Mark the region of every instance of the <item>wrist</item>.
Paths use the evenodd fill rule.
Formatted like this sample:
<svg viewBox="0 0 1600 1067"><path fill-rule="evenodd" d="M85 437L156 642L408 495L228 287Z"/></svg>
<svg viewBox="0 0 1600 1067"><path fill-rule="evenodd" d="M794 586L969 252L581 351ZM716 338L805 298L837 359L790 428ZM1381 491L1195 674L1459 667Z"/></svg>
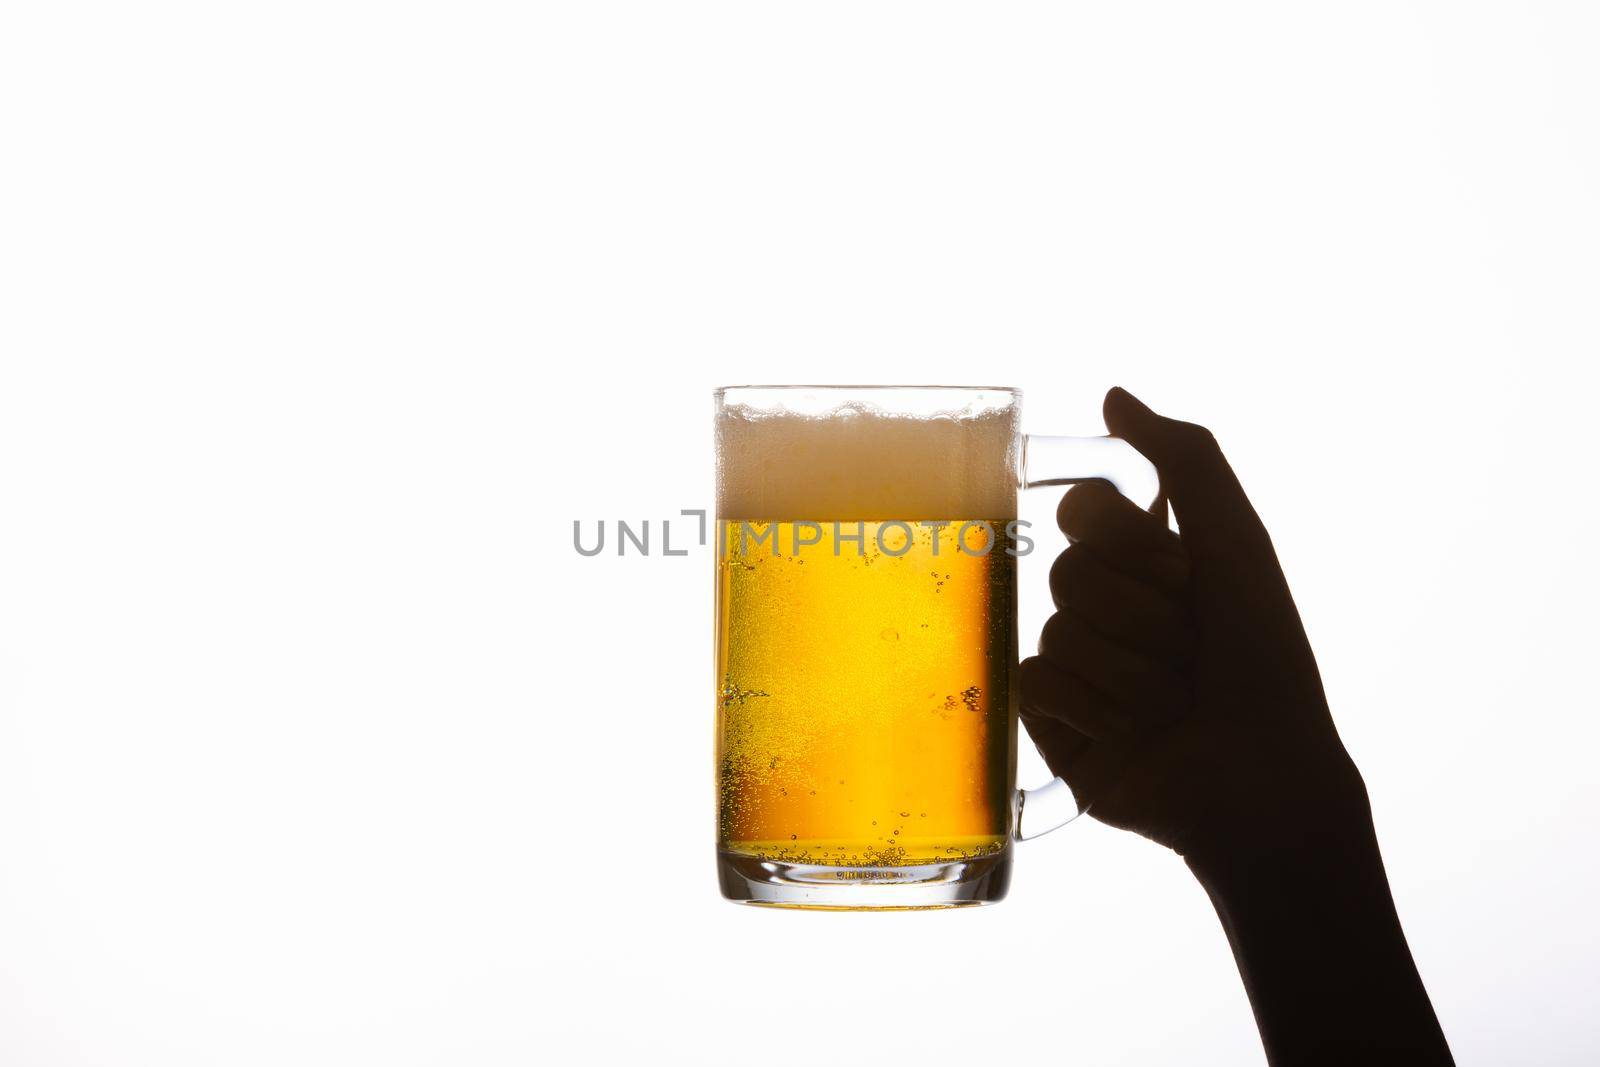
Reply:
<svg viewBox="0 0 1600 1067"><path fill-rule="evenodd" d="M1450 1064L1449 1052L1409 952L1391 896L1370 817L1308 822L1300 832L1236 840L1231 848L1207 849L1184 857L1210 897L1235 956L1271 1063L1324 1063L1404 1062Z"/></svg>
<svg viewBox="0 0 1600 1067"><path fill-rule="evenodd" d="M1387 886L1370 812L1351 812L1337 819L1308 820L1264 834L1239 835L1227 840L1206 842L1184 853L1185 862L1219 907L1230 902L1261 899L1287 893L1312 897L1335 895L1346 898L1355 887Z"/></svg>
<svg viewBox="0 0 1600 1067"><path fill-rule="evenodd" d="M1251 875L1306 873L1381 865L1366 787L1355 765L1335 742L1335 747L1303 752L1287 747L1276 749L1216 795L1207 812L1192 822L1176 848L1202 883L1225 885Z"/></svg>

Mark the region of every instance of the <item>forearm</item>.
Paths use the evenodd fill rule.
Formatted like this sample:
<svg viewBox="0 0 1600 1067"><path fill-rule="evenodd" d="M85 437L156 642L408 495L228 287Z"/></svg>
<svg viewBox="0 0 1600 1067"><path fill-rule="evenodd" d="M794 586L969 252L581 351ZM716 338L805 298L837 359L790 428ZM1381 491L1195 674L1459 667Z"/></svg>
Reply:
<svg viewBox="0 0 1600 1067"><path fill-rule="evenodd" d="M1370 819L1345 828L1305 833L1292 841L1257 848L1216 850L1210 855L1188 857L1189 865L1208 893L1223 924L1249 995L1269 1061L1276 1067L1288 1064L1360 1063L1452 1064L1452 1058L1412 959L1396 913Z"/></svg>

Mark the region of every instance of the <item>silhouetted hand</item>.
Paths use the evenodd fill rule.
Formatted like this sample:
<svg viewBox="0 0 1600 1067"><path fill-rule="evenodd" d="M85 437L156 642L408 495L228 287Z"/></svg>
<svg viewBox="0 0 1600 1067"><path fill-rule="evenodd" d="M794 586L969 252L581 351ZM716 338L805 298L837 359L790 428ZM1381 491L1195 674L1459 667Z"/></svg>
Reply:
<svg viewBox="0 0 1600 1067"><path fill-rule="evenodd" d="M1057 519L1072 543L1051 568L1050 586L1058 611L1046 624L1037 655L1021 664L1021 705L1024 722L1047 762L1097 819L1168 845L1182 855L1214 903L1235 956L1272 1064L1451 1064L1451 1056L1405 942L1381 860L1364 784L1334 730L1311 649L1266 531L1208 430L1157 415L1121 389L1113 389L1104 403L1106 425L1154 462L1182 533L1171 533L1162 514L1146 513L1101 483L1077 485L1062 499Z"/></svg>
<svg viewBox="0 0 1600 1067"><path fill-rule="evenodd" d="M1120 389L1109 392L1104 407L1106 425L1155 463L1183 534L1170 532L1163 514L1145 512L1102 482L1074 486L1061 501L1057 521L1072 543L1053 565L1049 584L1058 611L1043 629L1038 656L1021 664L1021 703L1025 724L1049 765L1101 821L1142 834L1187 855L1281 840L1283 834L1367 818L1365 790L1333 727L1312 653L1269 537L1211 434L1202 427L1163 418Z"/></svg>

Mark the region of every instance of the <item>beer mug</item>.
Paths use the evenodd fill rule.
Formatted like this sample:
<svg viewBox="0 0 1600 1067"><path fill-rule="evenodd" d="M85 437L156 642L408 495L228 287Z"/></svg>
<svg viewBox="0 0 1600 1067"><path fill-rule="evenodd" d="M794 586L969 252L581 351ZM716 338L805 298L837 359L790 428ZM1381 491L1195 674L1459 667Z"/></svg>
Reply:
<svg viewBox="0 0 1600 1067"><path fill-rule="evenodd" d="M1143 506L1159 494L1155 468L1121 439L1025 436L1018 431L1021 393L1013 388L754 386L716 390L716 633L718 864L721 893L730 900L778 906L855 909L949 907L998 901L1008 888L1012 842L1041 835L1077 817L1082 805L1060 778L1037 790L1016 790L1017 690L1016 560L1033 542L1017 519L1017 489L1103 479Z"/></svg>

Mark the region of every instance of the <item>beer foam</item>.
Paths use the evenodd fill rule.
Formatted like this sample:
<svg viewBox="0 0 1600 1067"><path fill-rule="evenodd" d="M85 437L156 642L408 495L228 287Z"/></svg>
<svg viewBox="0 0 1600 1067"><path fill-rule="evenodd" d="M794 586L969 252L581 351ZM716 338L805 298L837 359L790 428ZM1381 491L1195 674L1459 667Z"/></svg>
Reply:
<svg viewBox="0 0 1600 1067"><path fill-rule="evenodd" d="M861 404L848 404L821 416L726 406L717 420L717 517L769 521L995 519L1016 517L1016 409L919 417L886 413Z"/></svg>

